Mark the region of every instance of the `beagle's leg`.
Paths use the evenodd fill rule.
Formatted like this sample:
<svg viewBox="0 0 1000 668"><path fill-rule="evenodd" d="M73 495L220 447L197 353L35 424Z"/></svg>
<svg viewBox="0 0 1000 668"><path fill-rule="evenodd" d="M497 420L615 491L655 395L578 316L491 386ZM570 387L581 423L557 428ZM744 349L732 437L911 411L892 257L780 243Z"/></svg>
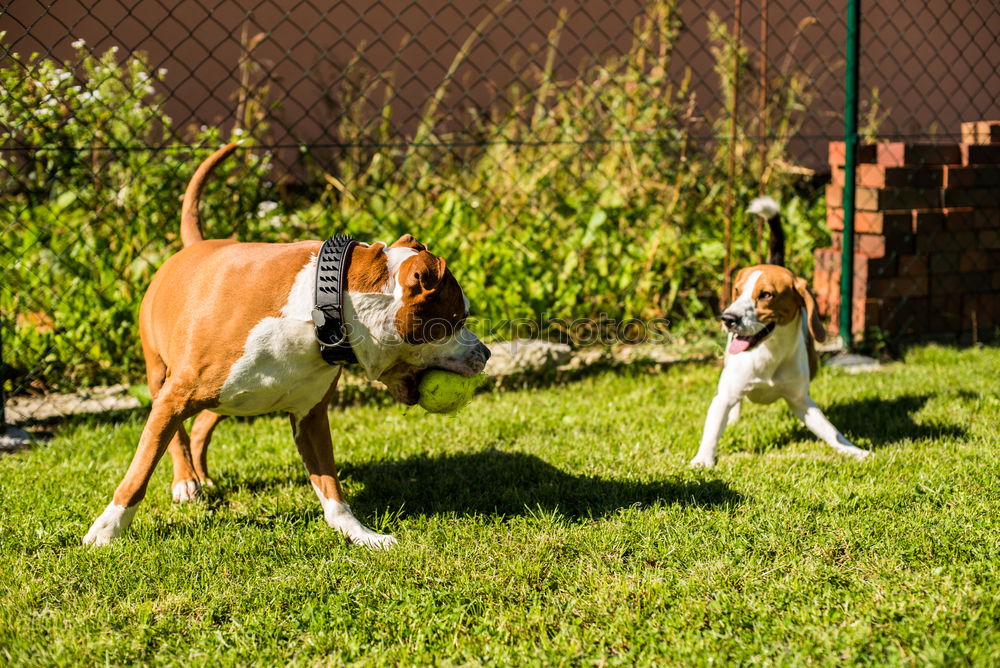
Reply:
<svg viewBox="0 0 1000 668"><path fill-rule="evenodd" d="M151 410L134 456L122 481L114 493L112 501L95 521L83 539L83 543L89 545L106 545L116 538L130 525L140 501L144 498L149 480L157 463L188 413L187 400L171 396L168 384L154 399Z"/></svg>
<svg viewBox="0 0 1000 668"><path fill-rule="evenodd" d="M336 468L333 452L327 408L333 390L336 385L336 380L325 398L303 417L290 416L296 445L307 469L311 483L322 505L326 522L332 527L343 533L349 542L377 549L387 549L398 542L393 536L375 532L367 528L356 519L344 499Z"/></svg>
<svg viewBox="0 0 1000 668"><path fill-rule="evenodd" d="M739 419L741 411L742 400L739 400L731 407L728 413L726 420L726 426L731 426L736 423Z"/></svg>
<svg viewBox="0 0 1000 668"><path fill-rule="evenodd" d="M740 398L732 399L720 393L713 398L707 413L701 440L697 454L690 462L690 466L710 468L716 464L717 445L723 431L727 424L727 420L734 410L739 413Z"/></svg>
<svg viewBox="0 0 1000 668"><path fill-rule="evenodd" d="M806 396L800 399L786 398L788 404L800 420L817 436L840 453L862 461L872 453L856 446L843 436L836 427L832 425L820 409L810 397Z"/></svg>

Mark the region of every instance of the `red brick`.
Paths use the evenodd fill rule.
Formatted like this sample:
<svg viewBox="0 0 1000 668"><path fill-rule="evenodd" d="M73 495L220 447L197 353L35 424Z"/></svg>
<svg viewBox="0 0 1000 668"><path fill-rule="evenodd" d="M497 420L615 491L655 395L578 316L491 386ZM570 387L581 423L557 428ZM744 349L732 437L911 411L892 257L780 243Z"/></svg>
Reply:
<svg viewBox="0 0 1000 668"><path fill-rule="evenodd" d="M1000 121L977 121L973 122L965 122L961 123L962 142L966 144L981 144L1000 143Z"/></svg>
<svg viewBox="0 0 1000 668"><path fill-rule="evenodd" d="M929 260L929 270L935 277L934 282L938 274L945 274L958 272L959 268L961 253L932 253L928 256Z"/></svg>
<svg viewBox="0 0 1000 668"><path fill-rule="evenodd" d="M920 238L928 234L940 233L944 232L947 219L944 211L913 211L913 225L912 230L917 235L919 244Z"/></svg>
<svg viewBox="0 0 1000 668"><path fill-rule="evenodd" d="M929 295L929 281L926 273L922 275L874 279L868 283L868 293L874 297L921 297Z"/></svg>
<svg viewBox="0 0 1000 668"><path fill-rule="evenodd" d="M857 234L854 237L854 252L872 258L880 258L885 256L886 252L886 239L883 235ZM843 234L834 232L832 235L832 245L835 250L841 251L843 247Z"/></svg>
<svg viewBox="0 0 1000 668"><path fill-rule="evenodd" d="M941 189L899 188L885 188L881 189L856 187L855 192L855 209L862 211L892 211L910 209L920 209L939 208L942 204L942 193ZM843 188L831 184L826 187L827 206L837 208L843 207Z"/></svg>
<svg viewBox="0 0 1000 668"><path fill-rule="evenodd" d="M935 295L954 295L988 293L993 292L992 281L992 272L986 271L981 272L936 274L932 277L931 292Z"/></svg>
<svg viewBox="0 0 1000 668"><path fill-rule="evenodd" d="M919 168L907 167L888 167L872 164L858 164L857 168L855 182L857 186L868 188L902 188L906 187L917 188L942 188L944 183L944 167ZM832 184L841 187L845 184L845 173L843 167L834 167L832 173Z"/></svg>
<svg viewBox="0 0 1000 668"><path fill-rule="evenodd" d="M858 318L856 313L853 313L855 324L854 331L858 331L857 322L860 319L863 325L860 331L866 331L874 327L883 328L883 324L882 317L884 309L884 300L870 298L865 300L860 304L855 304L855 309L860 309L862 312L861 318Z"/></svg>
<svg viewBox="0 0 1000 668"><path fill-rule="evenodd" d="M833 249L817 249L814 253L814 291L819 309L828 322L827 331L834 335L838 332L839 322L841 254ZM866 257L855 254L852 307L852 332L859 333L864 329L865 304L867 283L867 270Z"/></svg>
<svg viewBox="0 0 1000 668"><path fill-rule="evenodd" d="M942 212L945 218L947 231L961 231L983 229L1000 229L1000 209L983 209L959 208L957 209L947 209Z"/></svg>
<svg viewBox="0 0 1000 668"><path fill-rule="evenodd" d="M926 254L934 252L961 252L975 249L978 244L977 233L973 231L963 231L959 232L950 232L923 234L917 232L916 249L919 254Z"/></svg>
<svg viewBox="0 0 1000 668"><path fill-rule="evenodd" d="M828 147L828 163L833 166L844 166L846 151L844 141L830 141ZM874 163L876 160L877 152L874 144L859 144L857 147L857 163Z"/></svg>
<svg viewBox="0 0 1000 668"><path fill-rule="evenodd" d="M965 251L960 255L959 262L959 271L963 273L990 270L989 255L986 251L980 250Z"/></svg>
<svg viewBox="0 0 1000 668"><path fill-rule="evenodd" d="M928 144L891 142L877 144L877 164L888 167L898 167L909 166L920 167L930 165L953 165L962 164L963 152L961 146L957 144Z"/></svg>
<svg viewBox="0 0 1000 668"><path fill-rule="evenodd" d="M898 276L915 276L926 275L929 270L929 263L927 255L900 255L898 262Z"/></svg>
<svg viewBox="0 0 1000 668"><path fill-rule="evenodd" d="M897 335L908 334L921 334L926 332L928 328L928 298L922 297L904 298L898 299L886 299L882 305L880 320L883 328Z"/></svg>
<svg viewBox="0 0 1000 668"><path fill-rule="evenodd" d="M932 295L940 296L945 295L954 297L959 296L965 292L962 279L962 275L957 273L940 273L934 275L931 287ZM957 272L957 265L950 271Z"/></svg>
<svg viewBox="0 0 1000 668"><path fill-rule="evenodd" d="M1000 188L966 188L964 189L949 189L941 191L943 195L943 206L947 208L974 207L979 208L1000 208ZM1000 149L1000 143L996 146Z"/></svg>
<svg viewBox="0 0 1000 668"><path fill-rule="evenodd" d="M989 330L1000 325L1000 294L967 295L963 300L963 323L967 329L974 332L977 338L981 338L990 334Z"/></svg>
<svg viewBox="0 0 1000 668"><path fill-rule="evenodd" d="M978 232L979 246L985 249L1000 249L1000 229L986 229Z"/></svg>
<svg viewBox="0 0 1000 668"><path fill-rule="evenodd" d="M911 232L913 215L909 212L884 212L856 211L854 225L856 233L877 234L894 232L898 233ZM827 223L830 230L839 231L843 230L843 208L827 208Z"/></svg>
<svg viewBox="0 0 1000 668"><path fill-rule="evenodd" d="M984 165L975 165L971 166L950 166L942 168L944 177L942 185L947 188L971 188L978 187L995 188L1000 187L1000 167Z"/></svg>
<svg viewBox="0 0 1000 668"><path fill-rule="evenodd" d="M962 308L962 300L960 296L943 295L939 296L931 296L928 301L928 332L933 333L955 332L961 330L961 326L963 313Z"/></svg>
<svg viewBox="0 0 1000 668"><path fill-rule="evenodd" d="M989 144L983 145L961 144L962 162L963 165L1000 165L1000 144Z"/></svg>

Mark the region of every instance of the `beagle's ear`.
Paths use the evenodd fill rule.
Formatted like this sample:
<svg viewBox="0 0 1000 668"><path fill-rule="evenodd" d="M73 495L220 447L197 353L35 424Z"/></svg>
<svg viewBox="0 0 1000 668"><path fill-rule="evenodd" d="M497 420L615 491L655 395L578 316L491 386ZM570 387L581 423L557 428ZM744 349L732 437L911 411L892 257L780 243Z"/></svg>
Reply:
<svg viewBox="0 0 1000 668"><path fill-rule="evenodd" d="M404 234L395 242L389 247L393 248L397 248L401 247L410 248L417 251L426 251L427 247L409 234Z"/></svg>
<svg viewBox="0 0 1000 668"><path fill-rule="evenodd" d="M751 267L743 267L737 274L733 282L732 293L730 297L730 303L736 301L739 297L742 291L743 284Z"/></svg>
<svg viewBox="0 0 1000 668"><path fill-rule="evenodd" d="M436 256L424 250L402 262L399 271L399 283L403 290L404 297L416 297L424 293L433 292L446 274L446 263L444 259Z"/></svg>
<svg viewBox="0 0 1000 668"><path fill-rule="evenodd" d="M823 326L815 300L808 287L808 282L801 277L797 277L794 284L795 288L805 305L807 321L809 330L815 340L822 343L826 340L826 332Z"/></svg>

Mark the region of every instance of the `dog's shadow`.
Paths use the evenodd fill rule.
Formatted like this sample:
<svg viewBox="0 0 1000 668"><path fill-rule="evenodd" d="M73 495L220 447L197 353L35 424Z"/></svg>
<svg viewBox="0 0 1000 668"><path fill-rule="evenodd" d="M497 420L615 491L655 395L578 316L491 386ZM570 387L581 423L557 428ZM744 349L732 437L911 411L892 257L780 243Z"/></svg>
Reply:
<svg viewBox="0 0 1000 668"><path fill-rule="evenodd" d="M741 504L744 497L720 480L689 481L673 480L646 482L613 479L568 473L533 455L489 449L478 452L444 455L424 455L398 460L343 466L344 478L364 482L364 489L351 499L352 506L368 511L380 508L400 509L399 516L450 514L465 516L519 516L542 509L556 512L570 519L601 517L627 507L645 507L656 503L685 504L704 507L733 506Z"/></svg>
<svg viewBox="0 0 1000 668"><path fill-rule="evenodd" d="M916 395L904 395L888 399L874 397L850 401L840 404L834 404L823 410L829 420L843 432L868 439L874 449L907 440L938 439L962 439L967 437L968 430L959 424L930 421L918 423L913 418L934 396L926 394Z"/></svg>
<svg viewBox="0 0 1000 668"><path fill-rule="evenodd" d="M922 395L904 395L888 399L874 397L855 400L821 407L828 420L849 439L866 439L866 447L875 450L909 440L954 438L961 439L968 435L968 430L963 425L937 422L917 423L913 416L920 411L933 396L923 393ZM781 439L783 441L816 439L817 437L798 420Z"/></svg>

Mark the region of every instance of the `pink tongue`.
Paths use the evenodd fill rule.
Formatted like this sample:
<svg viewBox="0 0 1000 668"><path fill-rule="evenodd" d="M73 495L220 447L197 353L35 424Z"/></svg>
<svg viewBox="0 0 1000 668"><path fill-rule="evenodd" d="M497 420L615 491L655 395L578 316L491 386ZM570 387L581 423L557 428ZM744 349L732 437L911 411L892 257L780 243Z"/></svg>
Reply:
<svg viewBox="0 0 1000 668"><path fill-rule="evenodd" d="M738 337L733 337L728 350L730 354L736 354L744 351L750 347L750 340Z"/></svg>

